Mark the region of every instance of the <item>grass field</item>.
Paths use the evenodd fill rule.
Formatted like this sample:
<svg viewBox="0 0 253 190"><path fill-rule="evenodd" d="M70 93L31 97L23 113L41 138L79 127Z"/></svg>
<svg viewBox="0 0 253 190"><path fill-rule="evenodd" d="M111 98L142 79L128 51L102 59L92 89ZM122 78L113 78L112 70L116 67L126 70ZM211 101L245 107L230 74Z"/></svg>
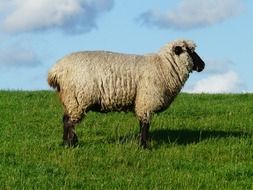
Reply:
<svg viewBox="0 0 253 190"><path fill-rule="evenodd" d="M103 114L90 112L85 119L77 128L80 144L75 148L61 147L62 131L62 118L63 110L55 93L47 91L28 92L0 91L0 189L174 189L253 189L253 94L227 95L202 95L181 94L167 111L154 116L152 123L150 148L146 151L138 147L137 138L139 129L138 122L133 113L111 113Z"/></svg>

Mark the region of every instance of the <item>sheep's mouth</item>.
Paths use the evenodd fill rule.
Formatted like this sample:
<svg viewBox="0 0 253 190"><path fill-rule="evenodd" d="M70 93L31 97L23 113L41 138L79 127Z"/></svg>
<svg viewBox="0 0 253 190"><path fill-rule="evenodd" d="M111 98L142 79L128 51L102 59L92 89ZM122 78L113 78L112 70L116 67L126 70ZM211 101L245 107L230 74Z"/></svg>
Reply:
<svg viewBox="0 0 253 190"><path fill-rule="evenodd" d="M199 72L200 72L204 70L204 65L203 64L199 65L198 65L194 63L193 70ZM203 63L204 63L204 62L203 61Z"/></svg>
<svg viewBox="0 0 253 190"><path fill-rule="evenodd" d="M204 62L199 56L196 52L191 52L190 55L193 61L193 70L199 72L200 72L205 68L205 64Z"/></svg>

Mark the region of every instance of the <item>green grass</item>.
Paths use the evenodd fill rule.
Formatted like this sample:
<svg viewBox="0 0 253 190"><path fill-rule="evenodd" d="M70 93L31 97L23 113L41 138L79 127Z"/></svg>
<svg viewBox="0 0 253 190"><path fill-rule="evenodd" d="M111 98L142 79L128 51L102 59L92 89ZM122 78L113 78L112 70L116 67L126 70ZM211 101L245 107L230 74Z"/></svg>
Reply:
<svg viewBox="0 0 253 190"><path fill-rule="evenodd" d="M90 112L84 120L77 128L77 132L80 142L78 147L74 148L61 147L62 131L62 117L63 111L56 94L48 91L28 92L0 91L0 189L174 189L253 189L253 138L252 134L253 124L253 94L227 95L202 95L181 94L167 111L154 116L150 133L152 138L149 150L139 149L137 137L139 129L138 122L133 113L111 113L103 114Z"/></svg>

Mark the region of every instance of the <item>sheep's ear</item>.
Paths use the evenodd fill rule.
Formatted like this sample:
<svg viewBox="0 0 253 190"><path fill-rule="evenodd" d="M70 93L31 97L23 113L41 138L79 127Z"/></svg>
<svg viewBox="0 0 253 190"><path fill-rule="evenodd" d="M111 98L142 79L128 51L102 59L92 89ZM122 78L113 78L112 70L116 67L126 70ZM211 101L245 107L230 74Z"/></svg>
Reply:
<svg viewBox="0 0 253 190"><path fill-rule="evenodd" d="M174 51L176 55L180 55L183 51L182 47L180 46L175 46L174 49Z"/></svg>

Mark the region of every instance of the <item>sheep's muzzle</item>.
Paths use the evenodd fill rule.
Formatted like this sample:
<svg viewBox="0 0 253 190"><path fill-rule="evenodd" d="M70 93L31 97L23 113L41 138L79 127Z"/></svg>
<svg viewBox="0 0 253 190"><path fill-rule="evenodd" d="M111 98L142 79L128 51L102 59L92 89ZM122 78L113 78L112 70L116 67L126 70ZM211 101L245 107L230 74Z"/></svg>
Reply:
<svg viewBox="0 0 253 190"><path fill-rule="evenodd" d="M199 56L196 52L191 52L190 55L193 61L193 70L199 72L200 72L205 68L205 64L204 62Z"/></svg>

